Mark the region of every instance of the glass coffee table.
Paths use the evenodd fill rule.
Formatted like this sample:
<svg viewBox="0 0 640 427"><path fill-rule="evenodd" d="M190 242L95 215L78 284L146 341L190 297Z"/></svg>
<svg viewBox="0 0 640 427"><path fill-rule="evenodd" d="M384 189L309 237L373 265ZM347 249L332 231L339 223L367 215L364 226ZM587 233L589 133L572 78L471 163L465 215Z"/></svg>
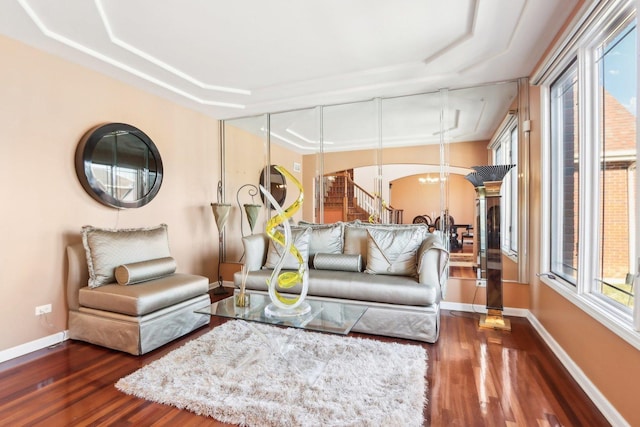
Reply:
<svg viewBox="0 0 640 427"><path fill-rule="evenodd" d="M270 357L278 357L287 363L289 367L304 377L309 385L313 385L322 374L328 362L304 351L296 346L295 342L298 335L303 330L316 331L336 334L347 335L369 307L358 305L327 301L308 297L304 300L311 306L311 310L306 314L298 316L276 317L265 315L265 308L272 303L268 295L259 293L250 293L250 304L245 307L237 307L234 295L197 310L196 313L235 319L244 320L243 324L253 333L260 337L264 345L259 351L253 351L235 359L232 369L241 369L248 364L259 359ZM283 334L276 331L264 333L264 329L256 328L256 323L282 326L292 328L298 332Z"/></svg>
<svg viewBox="0 0 640 427"><path fill-rule="evenodd" d="M250 293L250 304L245 307L238 307L235 303L235 295L228 297L196 311L197 313L228 318L234 318L247 321L329 333L347 335L367 310L366 306L321 300L308 297L304 300L311 306L310 312L304 315L289 317L273 317L265 315L265 309L271 302L269 295L258 293Z"/></svg>

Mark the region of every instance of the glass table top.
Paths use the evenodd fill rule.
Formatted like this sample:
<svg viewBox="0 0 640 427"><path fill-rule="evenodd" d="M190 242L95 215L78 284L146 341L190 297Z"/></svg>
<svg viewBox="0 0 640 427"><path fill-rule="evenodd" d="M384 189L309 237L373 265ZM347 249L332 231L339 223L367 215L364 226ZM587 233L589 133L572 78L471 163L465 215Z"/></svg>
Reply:
<svg viewBox="0 0 640 427"><path fill-rule="evenodd" d="M347 335L367 310L366 306L319 300L308 296L305 300L311 307L310 312L304 315L287 317L273 317L265 315L265 308L272 302L267 294L250 293L250 304L245 307L238 307L235 303L235 296L238 292L234 295L213 303L195 311L197 313L228 318L234 318L248 321L330 333Z"/></svg>

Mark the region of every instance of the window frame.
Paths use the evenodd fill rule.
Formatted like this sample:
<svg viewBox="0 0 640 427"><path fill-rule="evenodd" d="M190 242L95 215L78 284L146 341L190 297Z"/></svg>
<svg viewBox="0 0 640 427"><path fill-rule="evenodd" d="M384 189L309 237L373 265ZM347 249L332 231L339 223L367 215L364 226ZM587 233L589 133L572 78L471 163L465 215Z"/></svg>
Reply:
<svg viewBox="0 0 640 427"><path fill-rule="evenodd" d="M503 253L514 261L518 262L519 228L518 223L519 183L517 177L520 168L518 158L520 139L518 123L518 118L516 114L509 114L505 118L489 144L493 164L515 164L516 166L506 176L501 189L502 205L505 209L505 214L501 216L501 230L508 230L508 233L501 233L501 249ZM516 138L515 144L513 140L514 133ZM515 158L514 155L514 145L515 147ZM514 241L515 236L515 244L511 243ZM506 180L510 180L508 184Z"/></svg>
<svg viewBox="0 0 640 427"><path fill-rule="evenodd" d="M576 79L576 91L578 91L578 131L576 136L578 140L578 157L583 150L582 141L584 140L580 124L583 120L580 102L579 81L578 77L579 73L579 68L578 61L574 58L569 64L560 71L555 79L549 83L549 123L550 131L549 135L550 153L552 154L556 153L557 148L551 146L553 138L557 137L556 133L557 129L553 129L553 117L560 115L561 111L557 110L556 105L552 105L554 98L553 90L555 84L563 84L568 80ZM556 251L561 251L564 241L555 240L557 241L550 240L549 266L548 270L557 276L561 277L564 283L573 286L577 286L578 280L577 274L581 264L580 255L581 251L579 250L578 254L576 275L575 280L565 273L563 263L563 271L558 271L553 264L553 252L551 249L552 245ZM580 207L583 196L580 191L584 186L581 181L583 173L580 173L578 184L578 207ZM555 171L556 167L555 163L550 157L549 170L549 176L555 179ZM549 213L549 224L553 224L553 206L550 199L548 207ZM578 238L580 234L580 227L582 224L582 212L578 211ZM551 179L549 182L549 189L550 195L554 195L552 184L554 183ZM551 230L547 235L550 237L558 230Z"/></svg>
<svg viewBox="0 0 640 427"><path fill-rule="evenodd" d="M593 62L596 48L637 17L634 1L626 0L613 0L593 6L588 15L571 35L567 41L531 80L540 86L541 128L541 181L542 227L540 253L540 280L639 350L640 348L640 282L638 278L640 258L635 261L634 312L622 310L607 297L593 290L597 271L598 246L594 240L587 238L589 230L599 229L598 203L600 195L593 188L599 188L599 151L600 147L598 115L597 65ZM551 195L552 133L551 122L552 106L551 85L559 79L573 61L577 61L578 80L579 126L578 130L580 156L585 159L581 163L579 196L581 200L579 208L580 221L578 229L579 242L577 282L575 286L551 273L551 246L553 242L551 234ZM640 219L636 218L635 228L636 258L640 252L637 232L640 228ZM636 212L640 212L640 199L637 195L640 182L636 170ZM636 114L636 151L640 144L640 138L637 133L640 122Z"/></svg>

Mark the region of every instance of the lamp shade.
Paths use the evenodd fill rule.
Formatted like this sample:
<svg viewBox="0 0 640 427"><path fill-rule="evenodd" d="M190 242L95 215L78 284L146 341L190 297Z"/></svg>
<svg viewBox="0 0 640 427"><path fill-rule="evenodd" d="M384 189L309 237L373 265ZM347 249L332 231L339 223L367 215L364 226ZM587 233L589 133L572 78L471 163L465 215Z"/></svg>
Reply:
<svg viewBox="0 0 640 427"><path fill-rule="evenodd" d="M219 232L221 232L226 224L228 219L231 206L230 204L216 203L211 203L213 213L216 223Z"/></svg>
<svg viewBox="0 0 640 427"><path fill-rule="evenodd" d="M509 170L515 166L516 165L512 164L508 165L500 165L478 166L471 166L479 175L483 182L492 182L501 181Z"/></svg>
<svg viewBox="0 0 640 427"><path fill-rule="evenodd" d="M244 204L244 208L247 216L247 219L249 223L251 234L253 234L254 228L259 214L260 208L263 206L256 204Z"/></svg>
<svg viewBox="0 0 640 427"><path fill-rule="evenodd" d="M473 172L466 175L465 178L466 179L476 187L480 187L484 185L484 182L482 178L478 172Z"/></svg>

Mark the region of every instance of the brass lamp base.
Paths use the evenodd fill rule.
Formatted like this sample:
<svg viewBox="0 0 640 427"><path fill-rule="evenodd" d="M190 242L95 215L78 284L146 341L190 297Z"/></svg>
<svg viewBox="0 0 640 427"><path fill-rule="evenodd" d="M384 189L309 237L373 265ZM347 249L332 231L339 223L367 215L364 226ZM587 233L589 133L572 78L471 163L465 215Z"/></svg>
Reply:
<svg viewBox="0 0 640 427"><path fill-rule="evenodd" d="M503 318L502 311L498 310L489 309L487 315L482 315L479 324L480 328L484 328L502 330L511 331L510 320Z"/></svg>

